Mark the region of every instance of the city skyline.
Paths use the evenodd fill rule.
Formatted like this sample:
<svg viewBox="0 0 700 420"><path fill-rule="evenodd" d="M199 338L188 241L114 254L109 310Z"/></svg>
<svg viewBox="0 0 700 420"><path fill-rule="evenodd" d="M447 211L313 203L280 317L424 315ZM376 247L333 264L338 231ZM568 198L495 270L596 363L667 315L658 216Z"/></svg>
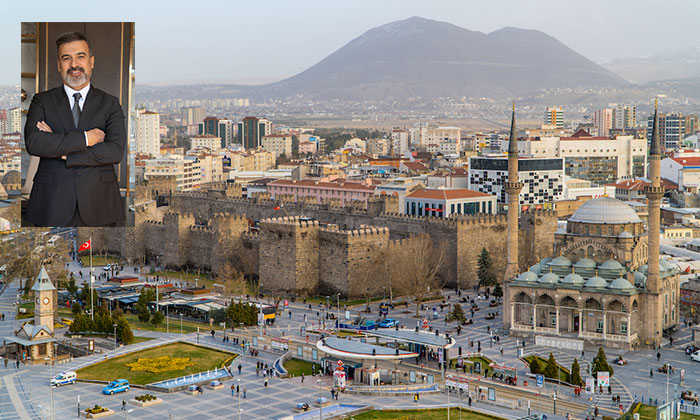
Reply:
<svg viewBox="0 0 700 420"><path fill-rule="evenodd" d="M386 1L378 5L363 0L351 9L341 7L336 3L309 1L291 3L272 1L256 5L240 2L207 1L197 9L183 13L183 7L164 7L161 2L146 4L129 1L115 5L105 4L96 12L86 6L78 13L61 6L42 1L32 3L31 10L21 4L3 16L0 34L6 41L2 52L10 64L0 69L0 85L19 84L19 43L13 41L18 35L20 22L45 20L60 21L135 21L139 42L136 49L136 83L159 84L206 82L253 84L267 83L290 77L308 68L373 27L415 16L447 22L474 31L489 33L508 26L541 31L557 39L579 53L596 62L623 57L645 56L663 51L680 50L695 47L700 30L693 23L693 10L700 11L700 5L684 0L675 0L662 9L650 1L605 3L599 1L577 4L563 4L550 1L523 4L513 1L501 1L493 4L453 1L430 2ZM630 23L656 21L656 30L652 31L645 25ZM189 59L184 58L187 52L198 52ZM607 13L590 13L604 9ZM253 53L255 60L245 59Z"/></svg>

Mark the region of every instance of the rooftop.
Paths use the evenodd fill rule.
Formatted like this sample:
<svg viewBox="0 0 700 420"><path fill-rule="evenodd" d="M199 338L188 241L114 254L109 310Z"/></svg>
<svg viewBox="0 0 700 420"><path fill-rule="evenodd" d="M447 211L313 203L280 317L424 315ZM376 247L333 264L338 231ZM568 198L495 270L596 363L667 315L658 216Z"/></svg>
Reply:
<svg viewBox="0 0 700 420"><path fill-rule="evenodd" d="M422 188L408 195L409 198L418 198L442 200L448 200L470 198L493 197L491 195L484 193L467 189L432 189Z"/></svg>

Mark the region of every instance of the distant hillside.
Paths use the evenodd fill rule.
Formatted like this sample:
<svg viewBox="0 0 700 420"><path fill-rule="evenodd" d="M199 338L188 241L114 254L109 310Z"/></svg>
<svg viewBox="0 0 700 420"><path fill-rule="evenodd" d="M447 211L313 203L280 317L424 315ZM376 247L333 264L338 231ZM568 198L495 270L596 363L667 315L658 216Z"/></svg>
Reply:
<svg viewBox="0 0 700 420"><path fill-rule="evenodd" d="M624 77L631 82L638 83L644 83L656 81L697 78L700 78L700 48L696 47L684 50L663 52L641 57L634 57L616 58L600 63L600 65L611 71Z"/></svg>
<svg viewBox="0 0 700 420"><path fill-rule="evenodd" d="M585 86L616 86L628 84L625 80L584 57L550 36L538 31L513 28L506 28L487 34L468 30L448 23L415 17L371 29L303 72L279 82L257 86L225 85L211 85L189 86L190 91L204 89L200 94L224 95L264 99L300 96L309 99L369 100L475 96L508 97L550 88Z"/></svg>

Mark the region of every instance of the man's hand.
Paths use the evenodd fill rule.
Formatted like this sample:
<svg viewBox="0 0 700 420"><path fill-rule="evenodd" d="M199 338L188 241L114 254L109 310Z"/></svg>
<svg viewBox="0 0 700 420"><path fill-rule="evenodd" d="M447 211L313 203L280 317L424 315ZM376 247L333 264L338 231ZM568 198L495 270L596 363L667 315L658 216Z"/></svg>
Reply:
<svg viewBox="0 0 700 420"><path fill-rule="evenodd" d="M105 137L105 134L101 129L95 128L85 132L87 133L88 143L88 147L92 146L99 143L103 142Z"/></svg>
<svg viewBox="0 0 700 420"><path fill-rule="evenodd" d="M51 128L47 123L43 121L39 121L36 125L39 130L45 132L52 133L52 129Z"/></svg>

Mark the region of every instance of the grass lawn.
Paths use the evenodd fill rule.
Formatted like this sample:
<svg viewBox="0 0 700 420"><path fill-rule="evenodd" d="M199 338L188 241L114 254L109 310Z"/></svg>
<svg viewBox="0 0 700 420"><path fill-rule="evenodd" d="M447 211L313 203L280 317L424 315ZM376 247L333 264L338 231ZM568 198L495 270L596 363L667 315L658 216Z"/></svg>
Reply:
<svg viewBox="0 0 700 420"><path fill-rule="evenodd" d="M640 420L656 420L656 407L642 404L637 412L640 416ZM680 420L686 420L699 419L700 415L696 414L695 415L687 413L682 412L680 415Z"/></svg>
<svg viewBox="0 0 700 420"><path fill-rule="evenodd" d="M356 420L369 420L390 419L413 420L447 420L447 409L437 409L435 410L386 410L380 411L376 410L352 416ZM465 418L472 420L492 420L501 418L486 415L468 410L463 409L462 413ZM450 418L459 418L459 412L457 408L450 408Z"/></svg>
<svg viewBox="0 0 700 420"><path fill-rule="evenodd" d="M531 355L524 358L528 363L532 364L534 357L538 360L543 371L547 363L547 359L537 356ZM569 377L570 375L569 370L563 367L557 363L558 369L559 367L560 378L562 381L569 382L570 378ZM558 378L548 378L556 380Z"/></svg>
<svg viewBox="0 0 700 420"><path fill-rule="evenodd" d="M132 344L139 343L152 340L153 339L155 338L150 337L138 336L134 336L134 340Z"/></svg>
<svg viewBox="0 0 700 420"><path fill-rule="evenodd" d="M231 353L215 350L186 343L177 342L132 353L92 365L78 370L77 374L79 379L110 380L125 378L134 384L147 384L181 376L219 368L228 360L232 360L235 355ZM156 358L166 356L182 358L188 358L196 364L177 370L173 370L156 373L144 371L133 371L126 364L135 362L139 359Z"/></svg>
<svg viewBox="0 0 700 420"><path fill-rule="evenodd" d="M127 313L125 316L132 330L136 330L157 331L166 332L167 328L166 319L157 327L149 322L141 322L135 314ZM182 322L182 332L187 333L196 332L199 326L200 333L209 334L212 328L218 331L222 329L216 322L213 327L210 327L208 323L200 323L184 320ZM169 331L175 333L180 332L180 319L171 318L169 320Z"/></svg>
<svg viewBox="0 0 700 420"><path fill-rule="evenodd" d="M299 376L303 373L304 375L308 376L312 376L312 366L315 365L317 374L320 370L320 365L316 364L306 361L298 359L291 359L283 364L284 368L288 371L289 375L294 377Z"/></svg>
<svg viewBox="0 0 700 420"><path fill-rule="evenodd" d="M121 262L120 258L111 256L101 256L93 255L92 259L92 263L93 267L106 266L104 265L115 263L119 263ZM84 255L80 257L83 265L83 267L88 267L89 269L90 263L90 259L89 255Z"/></svg>

